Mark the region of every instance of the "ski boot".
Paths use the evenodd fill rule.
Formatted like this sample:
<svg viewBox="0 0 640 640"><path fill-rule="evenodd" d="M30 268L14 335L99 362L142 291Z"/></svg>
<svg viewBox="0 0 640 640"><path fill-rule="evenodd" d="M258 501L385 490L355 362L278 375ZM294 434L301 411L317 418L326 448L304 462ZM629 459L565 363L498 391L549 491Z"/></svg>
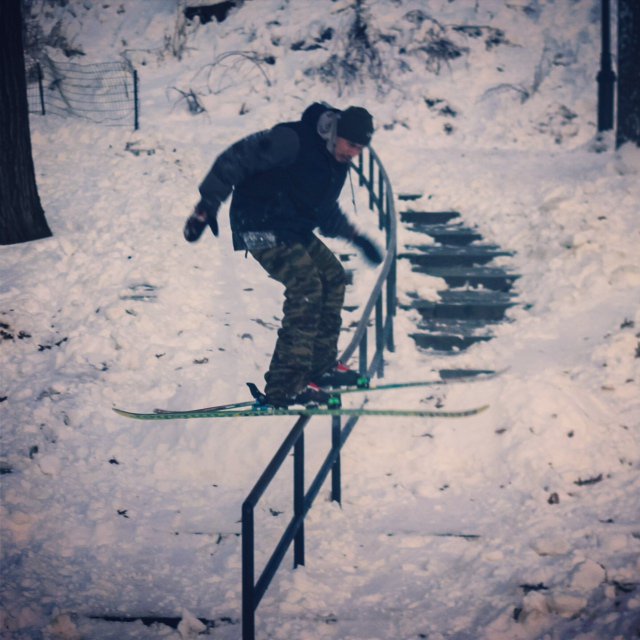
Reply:
<svg viewBox="0 0 640 640"><path fill-rule="evenodd" d="M357 371L351 369L339 361L335 366L314 379L313 383L322 389L328 389L340 387L348 387L369 388L370 380L368 376L359 374Z"/></svg>
<svg viewBox="0 0 640 640"><path fill-rule="evenodd" d="M341 400L339 396L332 395L331 393L321 389L316 384L310 384L298 393L291 396L277 396L265 394L259 391L256 385L252 383L247 383L251 393L256 401L252 407L258 410L272 408L288 408L293 405L301 405L305 407L316 407L321 406L329 408L339 408L341 405Z"/></svg>

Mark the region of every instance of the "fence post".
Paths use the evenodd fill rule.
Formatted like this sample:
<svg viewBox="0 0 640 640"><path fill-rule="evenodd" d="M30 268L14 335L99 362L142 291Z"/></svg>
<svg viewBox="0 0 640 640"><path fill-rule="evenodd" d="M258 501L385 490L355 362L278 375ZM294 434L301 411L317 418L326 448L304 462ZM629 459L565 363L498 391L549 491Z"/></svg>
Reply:
<svg viewBox="0 0 640 640"><path fill-rule="evenodd" d="M610 5L609 0L601 0L601 46L600 69L597 75L598 91L598 100L597 123L599 132L613 129L614 123L614 88L616 76L612 68L611 59L610 28Z"/></svg>
<svg viewBox="0 0 640 640"><path fill-rule="evenodd" d="M139 96L138 77L138 73L136 69L133 69L133 74L132 72L133 80L134 104L134 130L138 131L139 127Z"/></svg>

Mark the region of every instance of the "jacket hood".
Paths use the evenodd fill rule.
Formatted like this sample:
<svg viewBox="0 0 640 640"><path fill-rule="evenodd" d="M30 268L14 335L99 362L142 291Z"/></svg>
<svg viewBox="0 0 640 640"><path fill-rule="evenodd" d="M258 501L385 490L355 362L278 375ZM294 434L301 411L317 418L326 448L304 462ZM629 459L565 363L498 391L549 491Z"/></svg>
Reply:
<svg viewBox="0 0 640 640"><path fill-rule="evenodd" d="M325 103L316 102L309 106L302 114L301 122L316 131L320 138L324 140L326 144L327 150L332 156L334 154L338 117L340 111Z"/></svg>

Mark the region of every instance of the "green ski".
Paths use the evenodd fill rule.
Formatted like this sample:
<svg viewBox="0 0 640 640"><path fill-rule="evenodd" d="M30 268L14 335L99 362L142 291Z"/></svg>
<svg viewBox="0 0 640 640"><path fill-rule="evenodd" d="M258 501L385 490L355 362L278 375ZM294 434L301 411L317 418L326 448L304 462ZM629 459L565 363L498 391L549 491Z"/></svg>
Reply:
<svg viewBox="0 0 640 640"><path fill-rule="evenodd" d="M500 375L504 370L499 371L489 370L455 370L451 372L443 370L440 379L377 384L368 386L332 387L323 387L322 390L334 396L340 396L346 394L374 392L397 389L462 384L489 380ZM222 410L234 409L245 409L253 406L260 393L254 383L247 383L254 400L242 401L201 408L187 411L191 413L203 413ZM157 408L153 410L155 414L163 415L177 412L170 410Z"/></svg>
<svg viewBox="0 0 640 640"><path fill-rule="evenodd" d="M152 421L203 418L237 418L283 416L314 416L318 415L335 416L359 416L416 417L449 418L461 418L475 415L487 409L488 405L462 410L447 411L433 410L360 409L317 407L295 408L275 408L267 405L259 408L239 409L225 409L211 410L201 409L182 411L163 411L159 413L136 413L117 408L112 408L116 413L127 418Z"/></svg>
<svg viewBox="0 0 640 640"><path fill-rule="evenodd" d="M333 395L339 395L366 392L373 392L397 389L403 389L421 387L463 384L482 381L489 380L500 375L503 371L475 370L470 370L467 372L457 372L457 375L451 375L433 380L424 380L384 383L365 386L333 387L322 387L321 389Z"/></svg>

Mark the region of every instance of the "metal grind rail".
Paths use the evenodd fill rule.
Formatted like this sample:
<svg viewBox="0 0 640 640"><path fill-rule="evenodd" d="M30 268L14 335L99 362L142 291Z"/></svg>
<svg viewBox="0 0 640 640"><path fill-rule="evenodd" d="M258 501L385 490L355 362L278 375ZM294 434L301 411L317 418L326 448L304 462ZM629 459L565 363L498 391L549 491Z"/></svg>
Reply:
<svg viewBox="0 0 640 640"><path fill-rule="evenodd" d="M358 420L356 416L349 418L343 426L340 416L331 418L331 447L321 467L305 493L305 456L304 429L312 417L304 416L298 419L242 505L242 640L255 640L255 614L260 602L292 543L294 567L305 564L305 545L304 520L327 477L331 472L331 496L334 501L341 502L341 475L340 452ZM369 191L369 208L378 214L378 226L386 233L386 255L378 278L364 309L352 339L341 355L341 360L346 361L358 351L358 367L361 374L384 377L384 350L394 351L393 324L397 302L396 296L397 221L392 188L385 170L376 153L371 148L366 148L353 168L358 174L360 185ZM264 493L293 449L293 516L256 582L254 511ZM369 358L369 341L370 321L372 317L375 345L374 354Z"/></svg>

